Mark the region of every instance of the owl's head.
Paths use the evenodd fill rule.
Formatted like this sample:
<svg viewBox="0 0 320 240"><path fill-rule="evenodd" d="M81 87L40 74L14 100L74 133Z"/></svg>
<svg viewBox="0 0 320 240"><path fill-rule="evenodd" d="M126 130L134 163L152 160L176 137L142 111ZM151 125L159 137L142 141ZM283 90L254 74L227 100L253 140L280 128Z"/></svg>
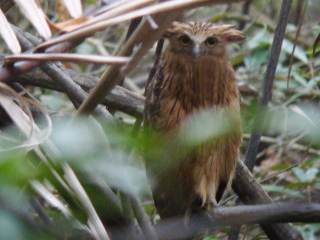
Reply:
<svg viewBox="0 0 320 240"><path fill-rule="evenodd" d="M202 57L220 57L225 55L226 47L228 43L238 42L244 40L244 36L242 32L236 29L235 29L233 25L215 25L210 23L194 22L185 23L179 22L173 22L172 26L165 32L164 37L169 40L169 50L177 54L181 54L186 57L190 57L194 59L198 59Z"/></svg>

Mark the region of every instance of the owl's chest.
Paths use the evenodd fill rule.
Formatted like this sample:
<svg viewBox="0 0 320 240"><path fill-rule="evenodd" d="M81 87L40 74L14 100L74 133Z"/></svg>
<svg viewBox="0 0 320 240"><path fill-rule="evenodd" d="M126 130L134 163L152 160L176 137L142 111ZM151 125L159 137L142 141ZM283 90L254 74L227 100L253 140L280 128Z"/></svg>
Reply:
<svg viewBox="0 0 320 240"><path fill-rule="evenodd" d="M233 70L231 66L227 64L222 65L215 62L209 62L205 61L197 64L178 64L165 62L158 70L154 80L149 87L150 91L147 95L146 108L147 118L156 128L166 130L176 127L190 115L198 112L204 109L218 107L229 107L232 105L238 106L238 95Z"/></svg>

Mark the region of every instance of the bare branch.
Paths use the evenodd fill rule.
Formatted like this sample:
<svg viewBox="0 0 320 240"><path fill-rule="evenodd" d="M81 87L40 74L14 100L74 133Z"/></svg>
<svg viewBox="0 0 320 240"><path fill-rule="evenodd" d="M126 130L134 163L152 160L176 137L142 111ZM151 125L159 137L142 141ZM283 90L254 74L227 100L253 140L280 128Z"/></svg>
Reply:
<svg viewBox="0 0 320 240"><path fill-rule="evenodd" d="M283 0L282 2L281 9L277 26L275 32L269 59L266 72L264 79L263 86L263 92L259 103L263 106L267 106L267 105L271 99L272 94L272 90L274 78L279 58L287 24L292 3L292 0ZM249 169L252 170L255 164L258 148L260 141L260 135L257 131L257 129L255 129L250 138L246 154L245 162ZM258 124L262 124L260 122L258 123L256 118L255 128L257 128Z"/></svg>
<svg viewBox="0 0 320 240"><path fill-rule="evenodd" d="M209 213L191 215L186 222L185 217L175 218L163 220L156 224L155 226L159 239L167 240L180 239L188 239L200 235L205 232L207 233L218 229L218 227L245 224L264 224L264 225L277 223L290 222L307 222L314 223L320 221L320 204L312 203L289 203L281 202L283 203L278 203L255 205L247 205L231 207L219 207ZM302 239L300 238L287 238L290 239ZM280 239L275 237L269 239ZM121 230L117 232L126 232Z"/></svg>
<svg viewBox="0 0 320 240"><path fill-rule="evenodd" d="M272 203L272 199L270 197L262 188L260 184L256 181L254 177L242 161L238 161L235 178L232 184L232 188L238 196L241 201L246 204L261 204ZM285 239L283 240L289 239L300 240L301 236L299 232L289 225L287 224L266 224L261 226L266 234L273 239Z"/></svg>
<svg viewBox="0 0 320 240"><path fill-rule="evenodd" d="M104 56L103 56L83 54L51 53L48 54L44 53L38 53L30 54L25 53L25 54L8 55L4 59L5 64L14 62L19 61L27 60L44 62L53 61L64 61L84 63L108 64L116 64L114 65L121 64L126 64L129 60L130 59L126 57Z"/></svg>
<svg viewBox="0 0 320 240"><path fill-rule="evenodd" d="M78 107L80 103L84 100L87 94L82 88L78 85L64 72L59 68L56 63L44 63L40 68L50 76L57 80L64 89L70 99L76 108L77 107ZM30 38L28 37L29 35L22 32L17 29L16 34L19 40L21 45L24 49L28 49L32 48L33 44L31 41L35 38ZM107 110L101 106L97 108L97 113L103 116L108 119L112 118L111 114L107 112Z"/></svg>

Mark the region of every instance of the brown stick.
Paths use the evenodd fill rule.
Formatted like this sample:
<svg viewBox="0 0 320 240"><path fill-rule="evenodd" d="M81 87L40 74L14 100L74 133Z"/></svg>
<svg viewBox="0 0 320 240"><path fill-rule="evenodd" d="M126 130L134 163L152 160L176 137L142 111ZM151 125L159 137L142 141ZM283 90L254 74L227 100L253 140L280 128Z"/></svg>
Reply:
<svg viewBox="0 0 320 240"><path fill-rule="evenodd" d="M40 67L45 73L57 80L60 85L64 88L64 90L76 108L78 107L80 103L84 100L87 94L82 88L78 85L63 71L59 67L56 63L50 63L43 63ZM17 28L15 28L18 39L21 45L25 50L29 49L33 47L33 43L37 43L39 41L33 37L28 38L28 34L24 33ZM98 114L108 119L112 118L111 114L107 112L107 110L100 105L96 110ZM34 40L34 42L31 41Z"/></svg>
<svg viewBox="0 0 320 240"><path fill-rule="evenodd" d="M177 13L169 15L156 16L155 20L160 27L157 29L152 29L147 21L146 21L138 27L121 50L118 55L121 56L126 56L136 44L142 43L142 47L140 49L129 63L124 69L123 72L128 73L137 63L141 58L149 49L153 44L154 42L160 38L164 30L168 27L172 20L176 18ZM97 86L91 93L84 103L79 107L78 114L90 113L96 106L113 87L118 84L119 80L121 77L120 67L115 66L111 66L102 76ZM149 38L145 37L149 35ZM146 38L143 40L141 39Z"/></svg>
<svg viewBox="0 0 320 240"><path fill-rule="evenodd" d="M0 0L0 6L1 10L5 13L12 7L14 6L14 1L12 0Z"/></svg>
<svg viewBox="0 0 320 240"><path fill-rule="evenodd" d="M272 203L272 200L268 194L264 191L259 183L255 179L252 175L248 168L245 166L243 162L239 161L237 167L236 171L236 175L232 185L233 189L243 203L248 204L261 204ZM299 240L303 238L298 231L287 224L262 224L261 226L270 239L282 239L286 240L288 239Z"/></svg>
<svg viewBox="0 0 320 240"><path fill-rule="evenodd" d="M272 96L272 90L274 78L281 50L282 44L284 38L285 32L289 17L290 10L291 8L292 0L283 0L282 3L279 19L274 36L269 59L265 76L264 78L262 95L259 103L263 106L267 106ZM255 125L255 129L250 138L245 158L245 162L249 169L252 170L255 164L258 148L260 141L260 135L257 128L262 123L256 118Z"/></svg>
<svg viewBox="0 0 320 240"><path fill-rule="evenodd" d="M184 239L199 235L203 232L211 231L215 230L219 227L229 225L250 224L254 224L258 223L263 225L286 222L311 222L315 223L320 221L320 204L310 203L311 204L301 203L278 203L255 205L244 205L240 206L219 208L208 214L191 215L187 223L184 217L164 220L155 225L159 238L168 240L175 239ZM273 240L278 238L269 238ZM296 238L287 238L291 240Z"/></svg>

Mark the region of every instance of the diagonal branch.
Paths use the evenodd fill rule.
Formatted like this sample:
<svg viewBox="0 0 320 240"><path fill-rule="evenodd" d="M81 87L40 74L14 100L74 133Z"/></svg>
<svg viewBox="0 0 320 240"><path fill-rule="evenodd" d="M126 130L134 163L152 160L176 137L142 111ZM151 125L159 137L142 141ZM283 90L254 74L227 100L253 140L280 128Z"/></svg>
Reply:
<svg viewBox="0 0 320 240"><path fill-rule="evenodd" d="M71 79L71 77L61 70L59 66L55 63L50 62L48 63L43 63L40 67L44 72L56 79L59 83L64 89L66 93L76 108L79 106L86 97L87 93L78 85ZM26 50L32 48L34 43L35 45L39 40L34 37L30 37L25 33L17 28L15 28L17 36L22 47ZM99 106L96 111L102 116L108 119L112 118L111 114L107 112L106 108Z"/></svg>
<svg viewBox="0 0 320 240"><path fill-rule="evenodd" d="M235 178L232 184L232 188L238 196L241 201L246 204L265 204L272 203L272 199L262 188L260 184L256 181L254 177L244 163L240 161L238 161ZM294 228L287 224L264 224L260 227L262 227L266 234L272 239L288 240L286 239L300 240L301 236L299 232Z"/></svg>
<svg viewBox="0 0 320 240"><path fill-rule="evenodd" d="M144 55L161 36L164 31L175 18L179 14L175 13L175 14L157 16L155 20L159 26L158 29L152 29L148 22L149 21L144 21L136 30L132 35L118 54L120 56L126 56L131 50L135 46L141 43L142 45L138 52L134 56L128 64L123 70L127 75L132 69ZM89 113L93 111L98 103L109 93L114 86L118 84L120 79L123 77L120 67L116 66L112 66L107 69L102 76L98 84L94 89L86 100L80 107L77 114Z"/></svg>
<svg viewBox="0 0 320 240"><path fill-rule="evenodd" d="M281 9L277 26L275 32L271 50L266 72L264 79L263 86L263 90L262 95L260 99L260 104L263 106L267 106L272 96L272 90L274 78L279 58L281 50L282 44L285 34L287 23L288 23L289 15L292 3L292 0L283 0L282 2ZM255 164L257 154L261 136L258 132L257 128L261 123L256 117L255 125L255 129L250 138L246 154L245 162L249 169L252 170Z"/></svg>

